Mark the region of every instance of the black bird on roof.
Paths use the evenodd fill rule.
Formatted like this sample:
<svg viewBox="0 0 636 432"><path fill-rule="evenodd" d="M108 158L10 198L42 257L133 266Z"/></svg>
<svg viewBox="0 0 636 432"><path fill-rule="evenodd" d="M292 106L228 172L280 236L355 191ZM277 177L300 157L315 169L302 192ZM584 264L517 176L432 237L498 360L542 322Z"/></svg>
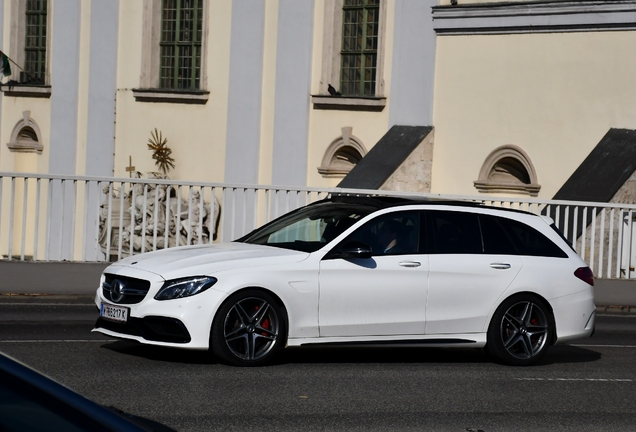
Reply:
<svg viewBox="0 0 636 432"><path fill-rule="evenodd" d="M331 96L341 96L342 94L338 91L330 84L328 84L328 91Z"/></svg>

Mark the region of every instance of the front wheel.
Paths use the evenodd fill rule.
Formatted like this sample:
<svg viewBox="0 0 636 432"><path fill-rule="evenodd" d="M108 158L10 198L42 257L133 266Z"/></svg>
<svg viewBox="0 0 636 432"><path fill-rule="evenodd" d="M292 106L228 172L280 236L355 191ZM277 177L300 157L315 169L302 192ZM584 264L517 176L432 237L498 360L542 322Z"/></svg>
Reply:
<svg viewBox="0 0 636 432"><path fill-rule="evenodd" d="M508 299L501 304L495 313L489 327L487 337L487 350L490 355L506 364L523 366L533 364L544 356L553 338L555 329L554 322L550 309L543 300L534 295L528 294L522 294Z"/></svg>
<svg viewBox="0 0 636 432"><path fill-rule="evenodd" d="M220 307L214 319L211 331L211 347L215 355L221 360L232 365L243 366L257 366L269 361L284 342L286 334L286 325L282 310L271 296L258 290L247 290L234 295Z"/></svg>

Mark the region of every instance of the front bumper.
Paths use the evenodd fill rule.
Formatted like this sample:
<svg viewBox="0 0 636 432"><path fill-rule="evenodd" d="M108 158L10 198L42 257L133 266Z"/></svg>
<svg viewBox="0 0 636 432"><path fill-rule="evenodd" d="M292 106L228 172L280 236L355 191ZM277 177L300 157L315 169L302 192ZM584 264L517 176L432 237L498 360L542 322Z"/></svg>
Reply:
<svg viewBox="0 0 636 432"><path fill-rule="evenodd" d="M110 320L100 317L95 324L96 331L103 329L108 330L115 334L122 334L139 337L148 341L182 344L191 342L191 337L186 327L180 320L171 318L150 316L142 318L130 317L126 323L122 323Z"/></svg>
<svg viewBox="0 0 636 432"><path fill-rule="evenodd" d="M209 337L214 314L221 302L226 298L226 294L212 289L191 297L179 299L158 301L153 298L159 288L153 285L147 295L140 303L121 305L129 308L128 321L124 323L108 320L102 317L98 318L92 331L119 338L133 340L146 344L184 348L205 350L209 348ZM105 298L100 287L96 292L95 303L99 309L101 303L116 304Z"/></svg>

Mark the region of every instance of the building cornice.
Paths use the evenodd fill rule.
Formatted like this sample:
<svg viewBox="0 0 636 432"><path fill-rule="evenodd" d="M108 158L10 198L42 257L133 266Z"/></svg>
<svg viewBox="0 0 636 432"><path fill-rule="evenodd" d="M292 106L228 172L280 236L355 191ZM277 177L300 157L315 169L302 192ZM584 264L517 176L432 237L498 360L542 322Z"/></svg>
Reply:
<svg viewBox="0 0 636 432"><path fill-rule="evenodd" d="M433 6L432 11L434 29L438 35L459 35L482 34L573 32L608 30L636 30L636 0L589 0L569 1L549 1L514 3L497 3L443 6Z"/></svg>
<svg viewBox="0 0 636 432"><path fill-rule="evenodd" d="M18 97L45 98L51 98L51 86L45 85L14 84L0 84L0 91L7 96Z"/></svg>
<svg viewBox="0 0 636 432"><path fill-rule="evenodd" d="M386 97L366 96L359 96L355 97L351 96L340 96L322 95L311 95L311 101L313 104L315 109L350 110L363 111L382 111L386 105Z"/></svg>
<svg viewBox="0 0 636 432"><path fill-rule="evenodd" d="M198 90L178 90L156 89L131 89L137 102L171 103L192 104L206 104L209 98L210 91Z"/></svg>

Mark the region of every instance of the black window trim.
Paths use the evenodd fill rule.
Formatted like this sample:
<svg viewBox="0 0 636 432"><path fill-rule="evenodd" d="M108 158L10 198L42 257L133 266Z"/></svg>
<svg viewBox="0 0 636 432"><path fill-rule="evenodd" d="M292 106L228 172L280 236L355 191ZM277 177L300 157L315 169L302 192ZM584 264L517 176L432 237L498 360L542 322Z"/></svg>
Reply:
<svg viewBox="0 0 636 432"><path fill-rule="evenodd" d="M421 209L420 211L424 214L425 224L420 227L420 247L426 244L426 252L419 252L431 255L468 255L473 253L456 252L452 253L438 252L436 242L433 233L433 224L432 212L446 212L467 213L474 214L477 218L481 243L481 255L489 255L485 249L484 234L481 221L482 217L493 217L496 221L509 220L521 224L535 232L553 245L562 254L556 255L537 255L524 253L519 249L518 240L511 237L505 224L501 226L515 249L516 254L502 254L500 255L534 257L559 258L568 258L569 256L559 245L539 230L526 223L513 218L509 218L499 215L487 213L464 211L460 209L453 210L431 209ZM567 239L560 235L568 244ZM425 240L421 236L426 236ZM420 221L421 226L423 221Z"/></svg>

